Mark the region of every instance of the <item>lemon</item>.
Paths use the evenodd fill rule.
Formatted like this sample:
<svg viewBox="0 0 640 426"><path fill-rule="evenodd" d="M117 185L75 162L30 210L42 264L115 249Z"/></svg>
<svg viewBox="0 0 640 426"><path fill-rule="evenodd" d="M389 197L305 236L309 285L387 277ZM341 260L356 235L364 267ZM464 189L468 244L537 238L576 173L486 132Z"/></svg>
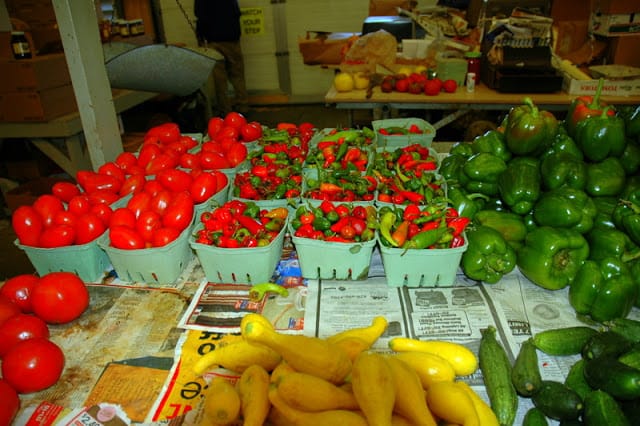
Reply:
<svg viewBox="0 0 640 426"><path fill-rule="evenodd" d="M354 79L352 74L347 72L340 72L335 75L334 80L334 86L338 92L348 92L354 89Z"/></svg>
<svg viewBox="0 0 640 426"><path fill-rule="evenodd" d="M425 73L428 69L426 66L422 65L417 65L414 70L414 72L419 74L421 73Z"/></svg>
<svg viewBox="0 0 640 426"><path fill-rule="evenodd" d="M403 66L399 68L396 74L403 74L406 76L412 75L413 71L412 67L404 66Z"/></svg>
<svg viewBox="0 0 640 426"><path fill-rule="evenodd" d="M362 72L356 72L353 77L354 77L354 88L357 89L366 89L369 85L370 80L368 75L366 73Z"/></svg>

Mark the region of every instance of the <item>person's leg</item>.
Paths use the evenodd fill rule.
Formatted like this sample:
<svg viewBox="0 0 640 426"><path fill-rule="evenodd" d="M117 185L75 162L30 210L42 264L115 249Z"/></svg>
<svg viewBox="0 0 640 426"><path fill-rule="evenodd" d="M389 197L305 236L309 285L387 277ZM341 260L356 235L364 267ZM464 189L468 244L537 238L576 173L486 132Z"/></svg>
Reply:
<svg viewBox="0 0 640 426"><path fill-rule="evenodd" d="M226 59L216 62L212 73L215 95L217 106L214 110L217 110L219 114L223 116L232 111L232 104L227 95L228 90L227 65L228 60L227 57L227 50L223 43L209 43L208 47L215 49Z"/></svg>
<svg viewBox="0 0 640 426"><path fill-rule="evenodd" d="M246 111L248 107L248 96L245 79L244 62L240 42L228 42L225 56L227 59L226 66L228 78L234 89L236 109L240 112Z"/></svg>

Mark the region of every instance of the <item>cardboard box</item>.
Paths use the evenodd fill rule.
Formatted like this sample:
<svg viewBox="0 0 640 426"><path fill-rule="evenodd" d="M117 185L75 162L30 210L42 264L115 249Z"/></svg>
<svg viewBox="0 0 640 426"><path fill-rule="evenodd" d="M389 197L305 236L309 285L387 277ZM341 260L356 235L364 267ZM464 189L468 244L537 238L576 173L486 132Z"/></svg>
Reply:
<svg viewBox="0 0 640 426"><path fill-rule="evenodd" d="M636 67L640 67L640 56L637 51L640 47L640 34L636 35L633 35L608 38L609 42L607 57L607 63L619 65L624 65Z"/></svg>
<svg viewBox="0 0 640 426"><path fill-rule="evenodd" d="M604 14L592 13L590 23L592 32L597 35L608 36L614 36L633 33L640 33L640 13L616 14Z"/></svg>
<svg viewBox="0 0 640 426"><path fill-rule="evenodd" d="M633 79L631 80L605 80L602 91L602 96L636 96L640 95L640 79ZM598 85L598 80L576 80L567 75L564 75L562 89L567 93L571 95L594 95Z"/></svg>
<svg viewBox="0 0 640 426"><path fill-rule="evenodd" d="M37 91L70 84L71 80L64 54L50 54L52 55L36 56L31 59L23 60L0 60L0 73L3 77L0 81L0 93L5 93L21 91Z"/></svg>
<svg viewBox="0 0 640 426"><path fill-rule="evenodd" d="M478 21L482 11L483 5L486 5L485 13L485 17L488 18L499 15L509 16L514 8L519 7L530 10L543 15L548 16L550 11L550 0L470 0L466 14L466 18L470 26L474 27L478 25Z"/></svg>
<svg viewBox="0 0 640 426"><path fill-rule="evenodd" d="M37 91L21 92L15 92L0 94L0 121L7 122L36 122L49 121L52 119L78 110L73 89L70 83L69 85Z"/></svg>

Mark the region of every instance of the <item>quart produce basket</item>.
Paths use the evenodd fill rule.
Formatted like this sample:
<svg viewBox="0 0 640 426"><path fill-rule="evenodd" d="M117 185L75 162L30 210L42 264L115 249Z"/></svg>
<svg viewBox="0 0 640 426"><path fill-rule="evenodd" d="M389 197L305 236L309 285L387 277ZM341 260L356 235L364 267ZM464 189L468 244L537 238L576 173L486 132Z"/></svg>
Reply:
<svg viewBox="0 0 640 426"><path fill-rule="evenodd" d="M110 265L110 261L107 255L98 244L98 239L85 244L76 245L54 248L42 248L23 245L16 239L13 243L24 251L34 267L37 273L41 276L51 272L72 272L78 275L84 282L98 282L102 277Z"/></svg>
<svg viewBox="0 0 640 426"><path fill-rule="evenodd" d="M189 238L193 225L184 229L178 238L165 246L160 247L131 250L120 249L111 246L108 232L98 239L98 244L103 248L120 280L127 282L142 282L160 284L170 284L175 282L193 257L193 253L189 245Z"/></svg>
<svg viewBox="0 0 640 426"><path fill-rule="evenodd" d="M224 248L198 243L192 235L188 241L195 252L209 282L216 283L239 284L258 284L270 280L281 257L285 234L287 228L285 224L279 234L269 245L262 247L240 248ZM202 228L197 228L194 233Z"/></svg>
<svg viewBox="0 0 640 426"><path fill-rule="evenodd" d="M311 279L365 280L368 274L373 250L376 244L375 239L364 242L349 243L329 242L294 236L294 230L290 229L292 241L295 247L303 277Z"/></svg>
<svg viewBox="0 0 640 426"><path fill-rule="evenodd" d="M376 120L372 121L372 126L376 135L376 147L381 148L392 148L403 147L411 144L418 143L424 146L431 146L436 134L436 129L429 123L421 118L399 118ZM422 130L421 134L410 133L405 135L384 135L378 132L381 128L398 127L408 130L414 123Z"/></svg>
<svg viewBox="0 0 640 426"><path fill-rule="evenodd" d="M454 285L462 254L467 250L468 245L466 237L464 245L460 247L447 249L406 249L387 247L379 241L381 236L377 235L382 260L388 285L394 287L404 286L409 287L445 287Z"/></svg>

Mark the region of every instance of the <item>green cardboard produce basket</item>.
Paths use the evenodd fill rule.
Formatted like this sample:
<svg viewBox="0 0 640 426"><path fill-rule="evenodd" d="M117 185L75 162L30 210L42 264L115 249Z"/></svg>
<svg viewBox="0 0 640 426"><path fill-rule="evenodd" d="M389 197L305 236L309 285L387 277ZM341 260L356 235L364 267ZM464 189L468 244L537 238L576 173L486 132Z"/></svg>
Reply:
<svg viewBox="0 0 640 426"><path fill-rule="evenodd" d="M388 285L394 287L404 286L409 287L448 287L454 284L462 255L467 249L468 245L466 237L464 245L460 247L447 249L406 249L387 247L379 241L381 236L377 235L382 260Z"/></svg>
<svg viewBox="0 0 640 426"><path fill-rule="evenodd" d="M279 234L269 245L262 247L240 248L223 248L195 242L195 238L191 235L189 242L196 254L209 282L216 283L239 284L257 284L270 281L282 254L283 245L287 227L286 223ZM195 233L201 228L196 228Z"/></svg>
<svg viewBox="0 0 640 426"><path fill-rule="evenodd" d="M16 239L13 243L25 252L35 269L37 273L41 276L51 272L58 272L62 271L76 273L84 282L99 282L109 267L110 261L107 255L97 243L98 239L85 244L76 245L54 248L42 248L23 245Z"/></svg>
<svg viewBox="0 0 640 426"><path fill-rule="evenodd" d="M294 230L290 227L291 238L296 250L300 267L304 278L312 279L363 280L367 279L373 250L376 244L375 239L364 242L349 243L329 242L294 236Z"/></svg>
<svg viewBox="0 0 640 426"><path fill-rule="evenodd" d="M431 146L436 134L436 129L429 123L423 119L415 118L394 118L392 119L372 120L372 126L376 135L376 147L381 148L396 148L418 143L427 147ZM400 127L408 130L414 123L424 132L420 134L392 135L384 135L379 133L379 129L390 127Z"/></svg>
<svg viewBox="0 0 640 426"><path fill-rule="evenodd" d="M193 257L193 253L189 245L189 239L193 226L193 224L184 229L178 238L165 246L160 247L131 250L120 249L111 246L108 232L98 239L98 244L103 248L120 280L127 282L144 282L154 284L170 284L175 282Z"/></svg>

